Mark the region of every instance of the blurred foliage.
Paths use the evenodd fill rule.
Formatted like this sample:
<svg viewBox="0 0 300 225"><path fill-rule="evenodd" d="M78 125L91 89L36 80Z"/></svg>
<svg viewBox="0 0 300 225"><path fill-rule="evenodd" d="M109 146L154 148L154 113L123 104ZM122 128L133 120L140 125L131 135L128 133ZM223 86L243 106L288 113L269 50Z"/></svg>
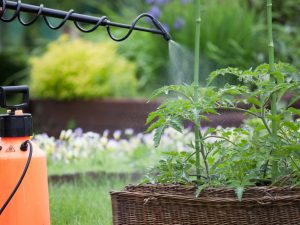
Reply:
<svg viewBox="0 0 300 225"><path fill-rule="evenodd" d="M267 60L266 21L266 11L264 1L258 0L203 0L202 4L201 59L201 74L206 75L216 68L232 66L246 68L257 65ZM67 1L51 0L46 1L38 0L26 0L26 3L38 5L42 3L47 7L51 7L67 11L72 8L77 12L98 16L107 15L109 20L124 23L130 24L136 16L144 12L149 12L163 22L175 41L186 47L191 52L194 47L194 32L195 28L193 0L145 0L138 1L122 0L89 0ZM118 51L132 61L136 62L140 91L147 92L159 86L173 82L174 70L170 71L170 67L175 67L167 62L169 58L167 44L160 36L134 31L132 36L126 41L118 44ZM286 0L284 1L274 1L274 29L276 58L282 61L288 61L300 69L300 40L299 36L300 30L298 26L300 19L300 0ZM55 39L63 32L78 36L78 32L70 21L61 31L51 31L41 18L36 24L27 29L23 27L17 22L6 24L0 23L1 34L0 41L0 49L5 50L9 46L17 49L24 45L30 51L38 47L38 51L43 51L48 42ZM100 28L91 35L84 35L85 39L94 36L94 40L103 41L107 35L104 28ZM128 31L114 28L116 35L122 35ZM141 21L138 25L149 27L153 26L145 21ZM186 55L182 55L182 61L187 60L192 69L192 58L188 61ZM29 15L22 13L22 18L30 20ZM186 76L191 76L190 71L185 71ZM51 22L58 23L57 19Z"/></svg>
<svg viewBox="0 0 300 225"><path fill-rule="evenodd" d="M299 37L300 32L300 28L296 26L284 25L286 26L283 26L279 25L275 27L275 49L277 54L276 57L281 61L285 62L289 62L295 66L299 69L300 69L300 35Z"/></svg>
<svg viewBox="0 0 300 225"><path fill-rule="evenodd" d="M41 56L32 57L30 61L32 66L30 86L33 94L36 98L56 99L60 100L81 99L92 99L104 97L128 97L135 96L137 87L137 81L135 76L136 72L136 68L135 64L130 62L123 57L117 54L117 44L110 42L103 42L99 44L78 39L72 40L67 36L63 36L49 45L46 52Z"/></svg>
<svg viewBox="0 0 300 225"><path fill-rule="evenodd" d="M289 62L294 65L300 70L300 39L299 35L300 31L299 25L300 21L300 0L285 0L283 1L273 1L274 21L274 37L275 45L276 57L281 61ZM249 6L258 12L265 13L265 2L260 0L248 0Z"/></svg>
<svg viewBox="0 0 300 225"><path fill-rule="evenodd" d="M266 11L264 1L256 0L238 0L234 1L228 0L202 0L202 7L201 48L202 55L201 60L201 73L205 76L212 70L220 67L229 66L237 66L245 69L267 61L267 48ZM192 51L194 47L194 33L195 29L194 14L194 5L192 0L160 1L150 0L137 2L134 6L125 0L119 0L118 6L118 10L112 10L108 8L101 8L111 17L118 21L122 21L131 22L134 17L142 12L147 11L159 19L170 32L174 40ZM126 43L121 43L120 48L120 52L130 59L136 61L138 65L138 73L141 80L141 86L146 90L169 83L173 81L169 76L175 76L174 71L168 76L171 67L175 67L174 62L171 65L167 63L168 56L168 47L161 37L155 37L146 33L137 33L130 38ZM289 62L300 68L299 38L297 34L300 30L296 26L299 21L299 14L300 0L274 1L275 18L274 31L276 50L276 59ZM186 54L182 54L181 60L177 59L177 66L181 67L181 61L188 60L192 69L193 65L192 60L188 59ZM190 70L186 70L184 76L190 76ZM152 26L149 24L142 23L139 25L148 26Z"/></svg>
<svg viewBox="0 0 300 225"><path fill-rule="evenodd" d="M15 85L21 80L25 78L28 73L26 69L27 64L26 55L25 51L21 49L7 49L7 50L0 52L0 84L5 85Z"/></svg>
<svg viewBox="0 0 300 225"><path fill-rule="evenodd" d="M155 35L148 33L133 31L132 35L125 41L118 43L119 48L119 52L130 60L136 62L138 70L139 88L144 93L151 93L155 87L166 81L166 76L164 76L167 71L165 66L168 58L168 45L166 41L164 41L160 35ZM91 4L103 11L105 15L107 15L110 20L123 23L130 24L141 13L147 12L149 6L143 1L136 1L134 2L126 0L117 0L115 5L111 7L113 5L97 5L97 0L93 0ZM112 31L117 37L122 36L128 32L127 30L115 28L111 28ZM106 33L102 30L100 36L98 32L94 35L94 40L102 40ZM149 27L154 28L146 21L140 20L137 26Z"/></svg>
<svg viewBox="0 0 300 225"><path fill-rule="evenodd" d="M202 30L201 45L202 57L201 69L203 74L207 74L214 69L226 65L248 67L253 64L257 64L265 60L264 55L264 46L262 41L263 21L253 10L249 10L248 5L239 1L221 0L207 0L203 3L202 20ZM142 11L148 11L154 16L158 18L170 32L175 41L185 46L191 51L194 47L194 33L195 29L194 14L194 6L193 1L187 1L178 0L174 1L148 1L130 7L126 5L128 1L120 1L119 8L122 11L113 17L120 21L131 17L131 20ZM168 46L164 40L159 36L155 37L146 33L139 33L130 37L130 40L120 46L120 52L138 63L139 75L142 79L144 87L150 89L170 82L170 78L167 74L170 66L175 66L167 64L168 58ZM112 15L114 11L108 10L108 14ZM152 25L143 23L140 25L150 26ZM190 69L193 67L193 62L191 61ZM181 60L186 60L183 54ZM185 75L191 76L189 73Z"/></svg>
<svg viewBox="0 0 300 225"><path fill-rule="evenodd" d="M239 1L223 0L206 0L202 3L201 30L201 50L204 55L215 64L219 66L230 65L239 65L243 67L247 67L261 59L257 56L263 51L260 37L263 25L261 20L253 10L249 10L247 6ZM193 14L194 3L191 1L187 3L183 3L179 1L173 1L163 7L161 18L168 26L175 41L186 46L190 49L194 49L194 38L195 24L195 18Z"/></svg>
<svg viewBox="0 0 300 225"><path fill-rule="evenodd" d="M288 23L293 23L297 21L299 22L300 16L300 0L286 0L282 1L274 1L273 4L273 8L274 14L273 18L277 21L283 24ZM262 12L265 12L265 1L257 0L248 0L249 6L255 8L255 10Z"/></svg>

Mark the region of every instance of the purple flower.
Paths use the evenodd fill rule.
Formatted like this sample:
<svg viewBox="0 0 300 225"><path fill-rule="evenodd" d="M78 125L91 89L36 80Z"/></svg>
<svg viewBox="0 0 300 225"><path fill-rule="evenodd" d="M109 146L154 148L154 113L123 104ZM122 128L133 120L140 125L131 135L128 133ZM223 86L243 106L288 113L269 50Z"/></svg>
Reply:
<svg viewBox="0 0 300 225"><path fill-rule="evenodd" d="M183 4L187 4L191 2L191 0L181 0L182 5Z"/></svg>
<svg viewBox="0 0 300 225"><path fill-rule="evenodd" d="M159 5L167 4L169 1L170 0L156 0L156 3Z"/></svg>
<svg viewBox="0 0 300 225"><path fill-rule="evenodd" d="M153 17L158 18L160 17L161 13L161 12L158 6L153 6L149 12L149 15L150 13Z"/></svg>
<svg viewBox="0 0 300 225"><path fill-rule="evenodd" d="M178 17L175 21L173 25L173 27L177 30L181 29L185 24L185 22L184 18L180 17Z"/></svg>
<svg viewBox="0 0 300 225"><path fill-rule="evenodd" d="M83 132L82 128L76 128L74 131L75 136L80 137L82 136Z"/></svg>
<svg viewBox="0 0 300 225"><path fill-rule="evenodd" d="M194 125L190 123L190 125L189 123L187 129L190 133L190 131L194 130Z"/></svg>
<svg viewBox="0 0 300 225"><path fill-rule="evenodd" d="M55 144L57 148L62 147L63 146L63 142L62 141L57 139L56 141L55 139Z"/></svg>

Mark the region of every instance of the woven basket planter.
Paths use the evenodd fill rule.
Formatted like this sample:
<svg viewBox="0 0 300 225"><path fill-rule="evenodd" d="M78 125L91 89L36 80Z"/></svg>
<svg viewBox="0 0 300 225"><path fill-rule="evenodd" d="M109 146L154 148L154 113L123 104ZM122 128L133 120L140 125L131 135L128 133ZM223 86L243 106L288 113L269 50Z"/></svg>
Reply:
<svg viewBox="0 0 300 225"><path fill-rule="evenodd" d="M240 203L232 189L208 189L203 192L199 198L195 198L195 187L186 187L178 185L168 186L142 185L144 186L127 186L122 192L111 192L113 215L113 225L199 225L247 225L251 224L262 225L289 225L300 225L300 189L296 188L292 189L287 187L281 188L256 187L247 189L244 194L242 201Z"/></svg>

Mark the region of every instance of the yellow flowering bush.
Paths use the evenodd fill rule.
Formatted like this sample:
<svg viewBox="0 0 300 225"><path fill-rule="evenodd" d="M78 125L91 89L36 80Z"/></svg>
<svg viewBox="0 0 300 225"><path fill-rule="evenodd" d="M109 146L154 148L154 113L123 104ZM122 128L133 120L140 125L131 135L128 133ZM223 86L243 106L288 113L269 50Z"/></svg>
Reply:
<svg viewBox="0 0 300 225"><path fill-rule="evenodd" d="M64 35L54 42L50 43L45 53L38 57L31 57L30 62L32 67L30 85L33 97L44 99L69 100L76 99L91 99L109 97L130 97L135 95L137 90L136 65L118 54L116 44L110 41L104 41L100 43L91 42L80 39L71 40L68 36Z"/></svg>

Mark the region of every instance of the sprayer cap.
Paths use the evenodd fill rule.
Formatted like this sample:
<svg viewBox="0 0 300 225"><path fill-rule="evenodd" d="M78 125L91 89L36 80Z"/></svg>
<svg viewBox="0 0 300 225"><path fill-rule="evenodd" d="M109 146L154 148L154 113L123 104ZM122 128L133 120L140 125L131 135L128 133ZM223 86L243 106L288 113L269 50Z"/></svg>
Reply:
<svg viewBox="0 0 300 225"><path fill-rule="evenodd" d="M33 134L32 118L31 114L14 115L10 115L8 114L6 115L1 115L0 118L0 137L19 137L32 136Z"/></svg>

